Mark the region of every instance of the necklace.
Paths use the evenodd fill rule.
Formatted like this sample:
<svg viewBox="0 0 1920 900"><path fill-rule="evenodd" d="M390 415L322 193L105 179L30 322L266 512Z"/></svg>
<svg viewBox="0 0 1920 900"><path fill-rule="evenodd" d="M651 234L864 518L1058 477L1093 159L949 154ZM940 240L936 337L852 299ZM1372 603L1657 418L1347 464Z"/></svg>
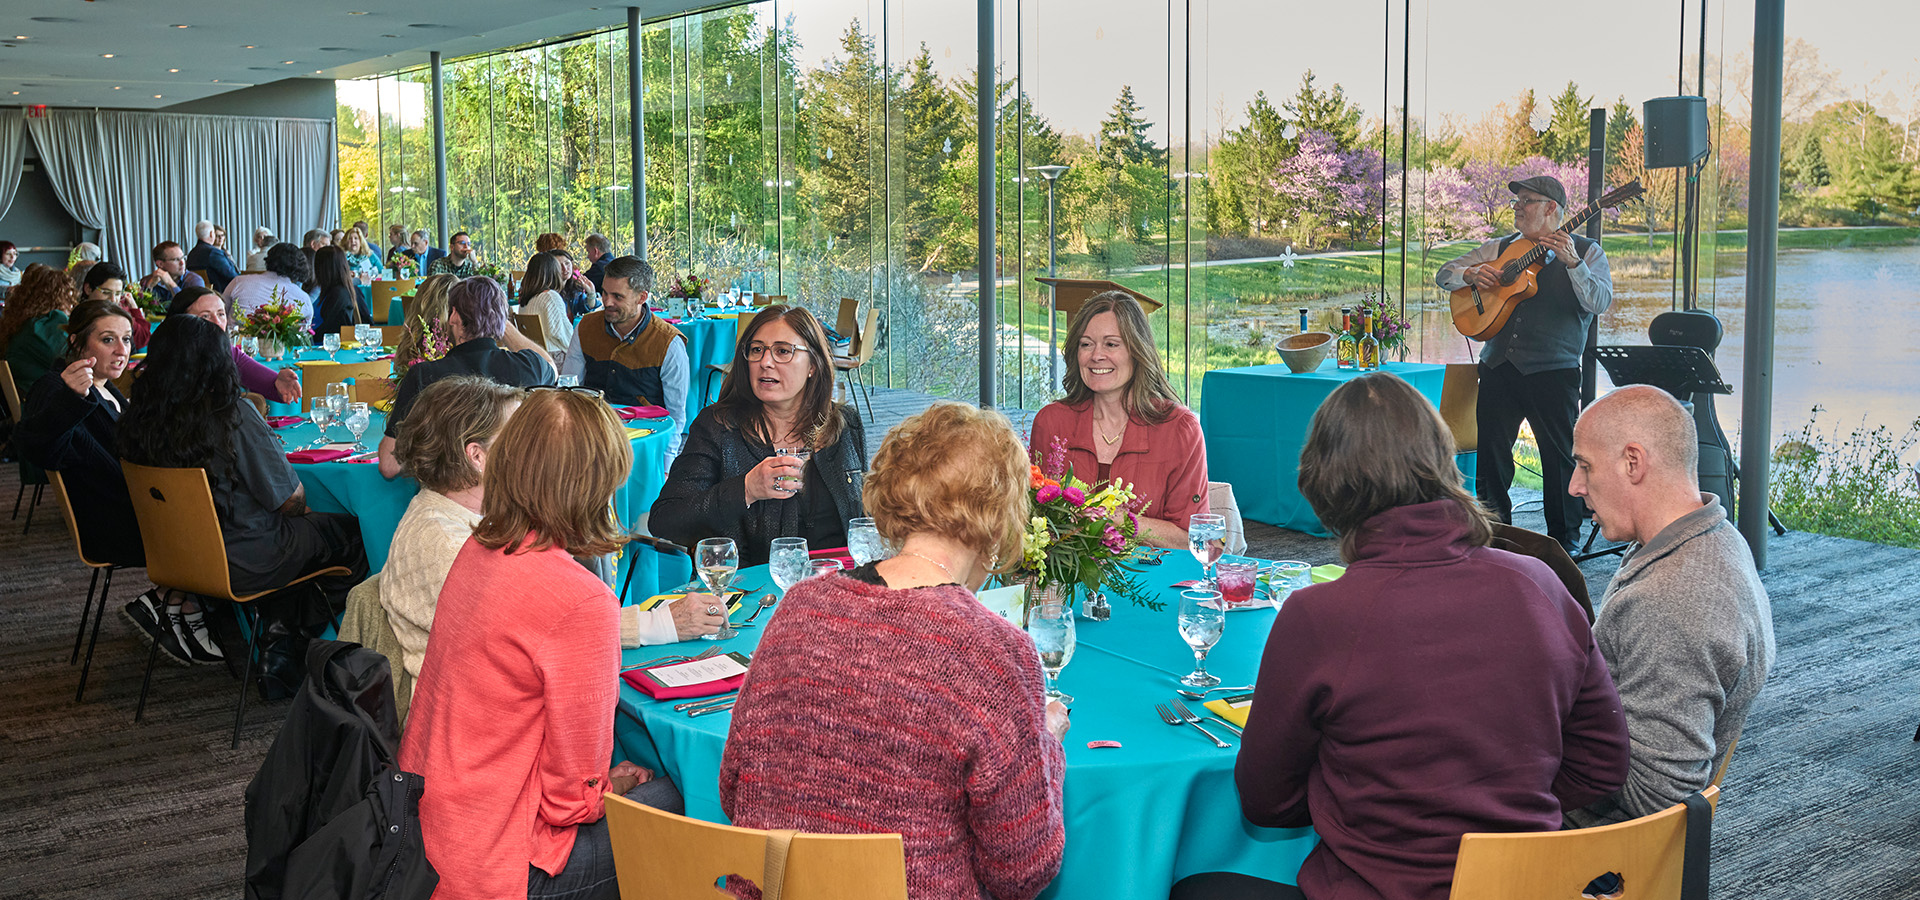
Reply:
<svg viewBox="0 0 1920 900"><path fill-rule="evenodd" d="M962 583L960 579L944 564L936 560L914 551L904 551L905 554L919 558L932 564L939 568L953 579L954 583Z"/></svg>
<svg viewBox="0 0 1920 900"><path fill-rule="evenodd" d="M1124 437L1126 426L1124 422L1117 434L1109 436L1103 432L1096 425L1095 432L1107 446L1111 446L1117 443Z"/></svg>

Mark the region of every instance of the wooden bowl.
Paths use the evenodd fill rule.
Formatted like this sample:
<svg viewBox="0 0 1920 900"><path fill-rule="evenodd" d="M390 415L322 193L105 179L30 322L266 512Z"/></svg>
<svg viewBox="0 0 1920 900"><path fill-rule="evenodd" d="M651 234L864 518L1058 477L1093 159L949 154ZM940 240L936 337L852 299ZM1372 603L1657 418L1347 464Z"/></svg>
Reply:
<svg viewBox="0 0 1920 900"><path fill-rule="evenodd" d="M1323 332L1306 332L1281 339L1275 346L1283 361L1294 374L1302 374L1316 371L1333 348L1334 335Z"/></svg>

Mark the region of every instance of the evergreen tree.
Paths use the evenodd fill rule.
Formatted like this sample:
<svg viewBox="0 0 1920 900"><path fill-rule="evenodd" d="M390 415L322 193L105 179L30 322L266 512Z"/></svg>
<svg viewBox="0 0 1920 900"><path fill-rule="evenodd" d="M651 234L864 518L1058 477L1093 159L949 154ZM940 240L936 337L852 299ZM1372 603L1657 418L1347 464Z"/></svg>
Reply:
<svg viewBox="0 0 1920 900"><path fill-rule="evenodd" d="M909 63L894 110L899 119L899 173L900 205L896 211L902 251L909 264L924 270L938 254L936 240L944 228L936 209L943 170L957 158L971 157L975 131L958 91L935 73L929 48L922 42L919 54Z"/></svg>
<svg viewBox="0 0 1920 900"><path fill-rule="evenodd" d="M1795 174L1800 182L1810 188L1820 188L1831 184L1832 176L1823 151L1819 132L1815 129L1808 129L1798 149L1792 164Z"/></svg>
<svg viewBox="0 0 1920 900"><path fill-rule="evenodd" d="M1508 162L1518 162L1530 157L1545 155L1541 132L1536 131L1531 124L1537 109L1537 102L1533 89L1528 89L1517 95L1511 113L1501 124L1501 137L1507 152Z"/></svg>
<svg viewBox="0 0 1920 900"><path fill-rule="evenodd" d="M1315 88L1315 75L1310 68L1303 76L1300 87L1295 96L1283 103L1283 111L1294 121L1300 132L1319 131L1332 138L1339 150L1349 153L1361 144L1361 110L1347 100L1343 87L1337 84L1327 91L1321 91Z"/></svg>
<svg viewBox="0 0 1920 900"><path fill-rule="evenodd" d="M1541 148L1546 157L1564 166L1584 161L1589 145L1589 111L1592 97L1582 98L1575 83L1570 80L1563 91L1551 100L1548 128L1541 136Z"/></svg>
<svg viewBox="0 0 1920 900"><path fill-rule="evenodd" d="M1212 154L1207 178L1203 184L1203 197L1208 205L1209 222L1215 230L1261 234L1278 227L1274 196L1268 181L1281 162L1297 150L1297 140L1285 137L1286 120L1262 91L1246 107L1246 124L1226 131Z"/></svg>
<svg viewBox="0 0 1920 900"><path fill-rule="evenodd" d="M1122 90L1107 118L1101 122L1099 132L1099 153L1103 166L1116 170L1132 165L1145 165L1164 168L1166 164L1166 151L1153 143L1150 134L1153 124L1145 119L1130 85L1123 85Z"/></svg>
<svg viewBox="0 0 1920 900"><path fill-rule="evenodd" d="M863 32L856 18L842 35L840 52L807 76L800 120L808 125L812 140L801 144L796 155L809 162L811 171L803 171L800 192L803 202L824 233L815 240L820 244L863 246L874 240L876 221L874 209L884 185L878 156L881 142L882 79L872 39Z"/></svg>
<svg viewBox="0 0 1920 900"><path fill-rule="evenodd" d="M1632 107L1627 104L1621 95L1611 107L1608 117L1605 142L1607 163L1610 172L1615 168L1623 153L1627 132L1637 124Z"/></svg>

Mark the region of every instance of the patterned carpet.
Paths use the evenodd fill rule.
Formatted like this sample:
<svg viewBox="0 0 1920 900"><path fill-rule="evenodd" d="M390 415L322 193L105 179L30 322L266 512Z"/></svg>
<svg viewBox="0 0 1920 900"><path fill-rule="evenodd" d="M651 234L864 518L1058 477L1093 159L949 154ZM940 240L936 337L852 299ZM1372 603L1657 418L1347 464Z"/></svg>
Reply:
<svg viewBox="0 0 1920 900"><path fill-rule="evenodd" d="M72 702L79 667L67 665L87 580L53 500L45 500L24 538L18 521L0 520L0 673L0 828L9 850L0 862L0 898L237 898L245 855L241 798L287 707L250 702L239 750L228 749L237 683L219 667L157 667L145 724L131 721L147 653L117 609L146 586L136 571L117 578L84 703ZM1722 894L1849 898L1920 897L1920 744L1911 741L1920 717L1920 615L1920 552L1794 533L1772 543L1772 567L1764 576L1774 602L1779 661L1732 763L1715 835L1714 883ZM1255 555L1333 561L1333 543L1255 524L1248 531ZM1611 557L1586 564L1594 596L1599 598L1615 561ZM18 482L14 466L0 467L0 501L11 499Z"/></svg>

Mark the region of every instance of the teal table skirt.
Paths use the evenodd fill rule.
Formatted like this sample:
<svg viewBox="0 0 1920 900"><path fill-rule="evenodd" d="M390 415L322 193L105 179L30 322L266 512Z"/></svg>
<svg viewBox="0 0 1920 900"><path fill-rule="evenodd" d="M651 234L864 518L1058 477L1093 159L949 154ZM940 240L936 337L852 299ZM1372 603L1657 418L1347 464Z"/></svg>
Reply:
<svg viewBox="0 0 1920 900"><path fill-rule="evenodd" d="M735 347L735 338L738 326L735 317L705 318L674 323L686 339L689 359L689 422L698 412L717 399L724 377L708 367L731 362Z"/></svg>
<svg viewBox="0 0 1920 900"><path fill-rule="evenodd" d="M371 571L383 569L396 529L419 486L411 477L402 476L390 481L382 477L376 463L327 463L293 466L306 490L308 506L317 511L347 513L357 516ZM665 482L664 458L670 436L664 419L640 424L661 429L650 435L633 439L634 464L626 482L616 490L613 500L617 517L630 528L651 506ZM615 587L620 588L631 568L634 576L628 601L650 597L665 586L683 583L692 570L684 557L669 557L645 548L629 548L621 554ZM317 427L307 421L277 431L288 450L304 448L320 436ZM385 430L385 416L376 413L363 441L371 450ZM347 441L352 437L343 426L329 426L326 437L335 441Z"/></svg>
<svg viewBox="0 0 1920 900"><path fill-rule="evenodd" d="M1204 375L1201 421L1206 444L1209 480L1231 484L1243 518L1324 537L1329 535L1297 488L1299 457L1309 431L1313 414L1335 388L1360 374L1338 370L1330 358L1314 373L1295 374L1282 364L1211 370ZM1441 365L1388 362L1382 370L1407 381L1438 407L1445 370Z"/></svg>
<svg viewBox="0 0 1920 900"><path fill-rule="evenodd" d="M1066 841L1062 870L1043 898L1164 900L1175 880L1201 871L1234 871L1291 884L1317 839L1310 829L1268 829L1251 826L1242 816L1232 774L1239 741L1216 728L1235 747L1220 750L1192 728L1166 726L1152 708L1175 698L1176 679L1193 669L1193 655L1176 631L1177 581L1199 577L1198 565L1184 553L1143 571L1143 578L1168 607L1157 613L1119 599L1110 622L1079 621L1077 653L1060 678L1061 689L1074 696L1073 725L1065 740L1067 772L1064 788ZM724 823L718 792L719 767L731 713L691 718L671 710L674 701L656 702L623 683L616 723L615 760L626 759L672 775L686 799L687 815ZM1274 612L1258 610L1230 613L1225 634L1209 658L1208 667L1229 685L1253 683ZM622 664L629 665L680 652L695 653L711 645L708 641L627 650ZM736 584L774 590L763 566L741 571ZM751 653L764 629L748 628L722 646ZM1118 749L1089 749L1088 741L1120 741ZM761 618L779 615L778 605Z"/></svg>

